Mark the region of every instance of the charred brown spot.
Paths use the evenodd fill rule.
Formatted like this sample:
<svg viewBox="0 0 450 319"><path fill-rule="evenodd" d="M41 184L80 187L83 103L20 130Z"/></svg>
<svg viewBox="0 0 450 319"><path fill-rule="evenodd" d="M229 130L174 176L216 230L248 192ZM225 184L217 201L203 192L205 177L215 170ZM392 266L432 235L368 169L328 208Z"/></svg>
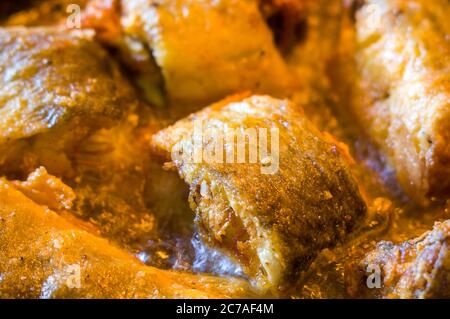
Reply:
<svg viewBox="0 0 450 319"><path fill-rule="evenodd" d="M261 11L274 34L274 39L277 45L282 51L286 51L290 49L294 43L301 41L305 37L307 24L306 23L306 18L307 4L309 0L304 1L282 0L261 0L260 5Z"/></svg>

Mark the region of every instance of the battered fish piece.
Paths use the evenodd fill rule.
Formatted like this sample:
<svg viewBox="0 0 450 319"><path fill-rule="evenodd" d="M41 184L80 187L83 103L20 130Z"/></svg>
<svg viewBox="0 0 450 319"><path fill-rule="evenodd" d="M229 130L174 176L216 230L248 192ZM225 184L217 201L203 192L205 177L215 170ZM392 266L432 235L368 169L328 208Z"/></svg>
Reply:
<svg viewBox="0 0 450 319"><path fill-rule="evenodd" d="M295 30L303 21L306 1L222 0L218 3L213 1L193 1L167 0L154 2L147 0L125 1L120 6L120 0L87 0L75 2L81 8L80 27L95 29L97 38L105 45L115 48L130 71L138 74L137 81L150 103L161 106L169 104L174 105L183 104L180 108L196 109L238 91L250 89L259 92L283 95L291 82L287 69L275 46L272 32L266 22L271 26L280 48L288 49L295 39ZM59 25L64 27L70 14L66 10L69 4L66 0L55 0L48 2L37 2L33 8L14 15L3 24L7 25ZM176 110L173 116L177 118L191 112ZM198 50L201 46L203 52L199 57ZM122 27L120 22L121 16L125 19ZM185 16L186 8L191 13ZM205 28L213 31L204 33ZM152 14L159 19L151 19ZM236 70L246 70L238 74ZM229 25L225 30L222 25Z"/></svg>
<svg viewBox="0 0 450 319"><path fill-rule="evenodd" d="M130 39L135 41L135 47L143 44L150 52L156 64L161 70L163 78L163 86L170 104L196 105L196 108L218 100L230 94L247 90L263 93L283 95L291 82L289 72L274 43L272 34L259 9L259 0L221 0L217 1L191 0L132 0L122 2L124 31Z"/></svg>
<svg viewBox="0 0 450 319"><path fill-rule="evenodd" d="M447 196L450 189L450 149L447 144L450 137L450 26L449 20L450 8L448 0L369 0L356 13L357 64L360 78L359 89L353 108L362 126L387 156L390 163L396 170L399 182L412 199L424 205L429 204L429 198L433 196Z"/></svg>
<svg viewBox="0 0 450 319"><path fill-rule="evenodd" d="M433 229L419 237L397 245L391 242L380 242L375 250L367 254L352 274L363 274L370 275L374 269L381 269L382 285L381 289L373 289L368 292L365 283L368 277L364 276L356 279L356 285L360 285L360 289L372 297L395 298L450 298L450 220L440 223L436 223ZM370 273L365 272L370 266ZM357 295L361 296L362 291Z"/></svg>
<svg viewBox="0 0 450 319"><path fill-rule="evenodd" d="M66 206L72 198L72 192L56 178L47 176L48 183L41 183L35 180L27 184L19 184L24 193L20 191L14 184L4 179L0 179L0 274L2 279L0 283L0 298L232 298L242 298L254 296L245 282L237 279L221 278L170 271L165 271L143 265L138 260L112 245L107 240L97 237L88 231L76 226L59 215L61 210L50 210L47 205L53 206L55 198L62 199L60 207ZM53 185L54 195L49 188L49 183ZM47 195L35 197L35 193Z"/></svg>
<svg viewBox="0 0 450 319"><path fill-rule="evenodd" d="M9 173L30 172L40 165L45 165L50 172L59 176L70 176L73 172L67 153L73 153L79 142L95 131L113 126L136 106L132 89L121 75L118 67L101 47L92 39L93 31L70 31L51 28L1 28L0 34L0 170Z"/></svg>
<svg viewBox="0 0 450 319"><path fill-rule="evenodd" d="M320 250L334 245L344 239L345 235L352 231L365 216L366 207L351 172L344 147L329 136L321 134L289 101L276 99L266 96L235 96L213 105L176 123L153 137L154 146L170 163L166 167L174 167L190 187L190 206L196 213L196 223L201 240L209 246L219 250L237 263L255 286L261 290L282 288L292 283L300 271L305 269ZM239 132L229 137L230 131ZM198 158L199 148L202 158Z"/></svg>
<svg viewBox="0 0 450 319"><path fill-rule="evenodd" d="M102 236L137 254L148 250L149 240L186 235L191 229L190 209L186 203L187 191L174 172L172 177L149 157L148 137L159 130L159 122L147 106L139 104L134 92L109 56L92 38L92 33L87 31L79 32L60 31L53 28L3 29L0 34L2 64L0 78L0 173L8 176L21 179L42 165L52 174L62 177L74 190L77 196L72 212L81 219L91 222L99 229ZM172 194L170 208L162 197L164 193ZM149 263L160 266L159 258L149 258ZM164 176L164 182L158 181L158 176ZM187 218L177 218L178 212Z"/></svg>

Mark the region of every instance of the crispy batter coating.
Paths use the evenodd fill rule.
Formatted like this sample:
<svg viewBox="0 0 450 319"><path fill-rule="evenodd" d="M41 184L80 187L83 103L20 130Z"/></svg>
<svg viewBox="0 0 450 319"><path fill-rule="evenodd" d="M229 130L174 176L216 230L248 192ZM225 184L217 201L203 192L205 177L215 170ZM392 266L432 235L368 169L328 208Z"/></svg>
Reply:
<svg viewBox="0 0 450 319"><path fill-rule="evenodd" d="M450 218L440 207L424 209L377 198L367 212L350 169L347 147L317 127L356 145L350 148L365 159L354 170L370 197L386 195L379 182L368 184L373 175L362 165L369 164L385 182L393 167L406 194L423 206L446 199L450 193L449 101L450 1L440 0L2 0L0 8L0 42L0 298L238 298L255 296L246 281L226 277L230 275L248 278L261 295L324 298L450 298L449 221L438 223L428 232L433 222ZM80 5L81 31L67 30L70 4ZM225 99L155 134L165 126L204 106L238 91L251 91ZM368 290L368 281L373 269L381 269L382 288ZM250 96L258 93L290 98L295 103L266 96ZM218 274L221 278L195 274L191 271ZM166 162L163 166L155 160L159 156ZM380 151L373 149L369 136ZM339 123L332 113L340 113ZM356 123L368 134L363 136Z"/></svg>
<svg viewBox="0 0 450 319"><path fill-rule="evenodd" d="M31 162L44 165L54 173L60 175L70 174L68 159L63 153L77 146L78 142L96 130L112 126L134 107L132 90L120 73L119 69L102 48L92 40L92 33L88 31L76 31L72 32L50 28L0 28L0 150L0 165L12 169L22 168L26 170L26 166L32 166L31 170L39 165L30 165ZM27 149L30 154L23 154Z"/></svg>
<svg viewBox="0 0 450 319"><path fill-rule="evenodd" d="M145 43L163 74L165 90L173 104L185 103L203 106L236 92L248 90L264 93L279 94L290 85L290 78L286 67L274 44L271 32L260 13L257 0L229 0L209 1L197 0L161 0L157 1L143 0L132 0L122 2L125 32L131 37Z"/></svg>
<svg viewBox="0 0 450 319"><path fill-rule="evenodd" d="M96 32L96 36L102 43L115 48L129 69L138 74L137 82L150 102L157 105L184 103L180 108L196 109L234 92L250 89L259 92L283 95L291 82L287 70L274 44L274 35L280 48L286 49L294 43L296 30L304 19L305 6L306 1L224 0L219 2L209 1L191 1L169 0L152 2L148 0L121 1L117 0L80 0L75 2L81 9L81 28L93 28ZM65 26L69 13L65 10L70 3L65 0L54 0L43 2L38 2L30 9L16 14L6 21L3 25L56 25ZM179 117L189 113L176 110L174 117ZM237 75L236 69L244 69L248 71ZM120 22L121 16L125 16L122 27ZM214 33L214 38L205 29Z"/></svg>
<svg viewBox="0 0 450 319"><path fill-rule="evenodd" d="M5 298L185 298L212 298L247 297L252 296L245 282L235 279L219 278L167 271L145 266L136 259L110 244L107 240L97 237L89 232L72 224L52 210L48 209L45 196L38 197L38 203L24 194L47 194L49 203L53 203L56 194L52 195L47 186L41 183L22 184L22 188L28 190L23 194L11 183L1 178L0 183L0 277L0 297ZM69 200L72 196L70 190L67 194L67 187L53 177L44 174L44 178L61 188L53 187L62 201Z"/></svg>
<svg viewBox="0 0 450 319"><path fill-rule="evenodd" d="M450 298L450 221L446 221L441 223L436 223L433 229L419 237L402 243L397 245L391 242L380 241L375 249L366 255L352 274L365 274L369 266L371 271L377 268L381 270L382 288L372 290L372 292L384 298ZM366 277L360 278L355 276L357 283L364 287Z"/></svg>
<svg viewBox="0 0 450 319"><path fill-rule="evenodd" d="M450 24L448 18L450 14L450 6L447 0L372 0L367 2L356 12L357 46L357 61L361 79L361 91L354 106L355 113L368 133L382 149L397 172L398 180L411 198L423 204L427 204L427 197L447 194L450 189L450 150L448 143L450 136L449 122L450 118Z"/></svg>
<svg viewBox="0 0 450 319"><path fill-rule="evenodd" d="M190 187L190 205L197 215L196 222L201 238L207 245L217 248L238 263L256 287L261 289L276 288L291 284L299 270L305 269L318 251L341 241L358 223L365 216L366 208L349 168L344 152L336 141L318 132L290 102L265 96L254 96L243 99L239 95L218 103L177 123L155 135L153 139L156 147L172 160L180 175ZM217 154L221 150L215 148L220 135L232 130L250 134L239 142L239 135L231 139L224 139L223 148L227 161L195 160L195 144L200 143L202 150L210 152L212 147ZM257 133L257 140L251 138L251 133L245 130L252 129L267 129L268 145L279 144L279 149L269 147L271 151L265 152L263 133ZM258 161L250 164L249 149L254 146L258 148ZM201 122L204 132L212 130L213 138L207 138L205 132L201 141L196 128ZM246 160L242 163L237 162L236 154L244 147L247 151ZM271 129L279 130L279 141L271 138L276 135ZM262 168L270 169L263 173Z"/></svg>
<svg viewBox="0 0 450 319"><path fill-rule="evenodd" d="M0 170L2 174L22 179L29 173L42 165L51 173L63 178L75 191L77 198L71 210L76 216L95 225L103 236L137 254L151 248L147 242L165 238L176 238L192 231L189 207L186 202L187 192L184 185L174 173L165 172L150 156L148 141L150 135L160 129L161 124L146 105L137 105L137 98L116 65L102 48L92 40L91 33L61 31L52 28L28 29L3 29L0 37L2 62L0 80L3 86L0 90ZM159 258L149 258L150 263L159 265Z"/></svg>

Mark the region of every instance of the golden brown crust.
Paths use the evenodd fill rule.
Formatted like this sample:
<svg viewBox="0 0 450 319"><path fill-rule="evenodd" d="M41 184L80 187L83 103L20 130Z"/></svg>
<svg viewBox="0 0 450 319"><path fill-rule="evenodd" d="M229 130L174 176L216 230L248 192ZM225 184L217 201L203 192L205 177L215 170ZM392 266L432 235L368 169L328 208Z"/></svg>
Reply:
<svg viewBox="0 0 450 319"><path fill-rule="evenodd" d="M449 220L421 236L437 220L448 220L448 210L441 207L450 193L449 98L449 1L439 0L28 0L28 7L19 7L24 1L0 1L0 25L51 26L55 27L0 29L0 151L0 174L17 181L0 180L0 297L107 297L130 298L153 297L250 297L247 282L161 270L172 269L246 277L260 292L274 291L272 296L298 298L450 298ZM267 154L259 156L254 164L191 162L178 146L192 146L198 118L214 129L281 128L282 160ZM289 96L295 103L245 93L223 100L159 133L154 138L155 151L168 162L161 166L150 151L153 133L228 93L247 90ZM68 31L69 3L81 6L81 31ZM369 272L375 265L380 267L384 286L380 289L367 289ZM392 166L408 195L422 205L434 202L435 208L423 209L402 196ZM367 213L348 165L353 167L370 206ZM319 133L304 117L348 143L348 147L326 133ZM83 286L77 290L68 286L79 268ZM357 121L378 146L378 151L356 125ZM211 141L202 140L202 147L212 151ZM244 146L256 145L250 133ZM139 103L139 97L147 100L152 107ZM118 68L113 58L122 61L123 69ZM266 54L254 55L261 46ZM305 116L297 107L293 104L303 105ZM70 187L46 171L62 178ZM91 86L90 78L101 83Z"/></svg>
<svg viewBox="0 0 450 319"><path fill-rule="evenodd" d="M1 118L0 127L1 141L29 137L82 117L82 125L97 123L98 127L107 126L112 120L121 118L130 106L130 89L120 74L118 68L103 49L92 40L93 33L76 31L72 32L50 28L8 28L0 30L1 71L0 82L2 89L0 94Z"/></svg>
<svg viewBox="0 0 450 319"><path fill-rule="evenodd" d="M180 298L235 298L251 296L244 282L235 279L219 278L160 270L142 265L138 260L110 244L107 240L99 238L86 231L76 227L45 206L38 205L15 188L13 184L1 178L0 183L0 272L2 280L0 284L0 297L5 298ZM39 192L39 185L35 185L34 190Z"/></svg>
<svg viewBox="0 0 450 319"><path fill-rule="evenodd" d="M239 263L255 285L262 289L277 287L287 284L287 280L295 279L297 271L304 269L319 250L337 243L358 224L365 214L365 206L347 163L338 146L323 137L290 102L263 96L253 96L245 99L232 98L214 105L181 121L154 136L154 144L169 156L172 152L172 159L181 177L190 185L190 204L197 214L196 220L201 235L207 244L219 249ZM190 151L193 141L194 126L201 119L204 128L215 128L222 132L230 129L279 128L279 169L270 174L260 172L264 159L260 158L256 164L202 162L198 163L191 161L189 152L176 153L183 146ZM234 143L226 142L225 149L229 150L236 146L236 139ZM203 150L212 146L209 141L203 141ZM271 164L276 163L275 154L270 154Z"/></svg>
<svg viewBox="0 0 450 319"><path fill-rule="evenodd" d="M423 204L427 204L427 197L444 195L450 190L450 150L448 146L450 111L450 45L448 35L450 31L448 20L450 8L446 0L429 1L417 0L368 0L356 13L356 27L358 48L357 59L361 80L361 89L354 110L371 137L379 144L396 170L398 179L411 198Z"/></svg>
<svg viewBox="0 0 450 319"><path fill-rule="evenodd" d="M229 95L244 90L252 90L256 92L271 94L282 94L290 85L289 73L273 42L272 35L259 10L257 0L221 0L217 1L179 0L132 0L122 2L124 20L124 30L129 37L140 40L150 50L163 74L165 90L174 105L181 103L203 106Z"/></svg>
<svg viewBox="0 0 450 319"><path fill-rule="evenodd" d="M0 172L12 178L22 179L41 165L49 172L63 178L73 189L78 196L70 212L98 228L100 234L134 253L146 253L150 250L148 242L160 240L163 236L173 238L190 235L192 221L188 205L185 201L187 191L174 172L173 177L154 162L149 153L148 137L162 127L149 106L140 104L133 90L107 52L94 41L92 31L69 31L52 28L6 28L0 41L3 45L3 79L6 86L2 97L6 103L1 105L0 114L6 114L0 121L2 125L0 135L6 138L0 142ZM166 259L148 258L153 265L170 264L173 257L170 253ZM20 108L14 107L22 100L27 102ZM169 193L171 200L164 198L163 193ZM179 214L187 218L176 218Z"/></svg>
<svg viewBox="0 0 450 319"><path fill-rule="evenodd" d="M67 159L62 156L65 151L76 146L78 142L94 131L102 128L109 127L122 118L135 106L133 91L120 73L119 68L103 49L93 40L93 31L70 31L53 28L1 28L0 36L0 149L5 149L0 156L0 165L9 166L10 171L22 166L27 166L26 161L33 162L38 152L39 164L44 165L54 173L61 175L68 174ZM24 155L24 149L33 150L30 155Z"/></svg>
<svg viewBox="0 0 450 319"><path fill-rule="evenodd" d="M355 272L348 275L353 276L358 273L364 274L367 268L381 270L382 287L379 290L375 289L374 292L384 298L450 298L450 221L446 221L441 223L437 223L432 230L415 239L396 245L391 242L381 242L377 244L377 248L365 256ZM364 285L364 278L357 284ZM358 294L362 292L357 290Z"/></svg>

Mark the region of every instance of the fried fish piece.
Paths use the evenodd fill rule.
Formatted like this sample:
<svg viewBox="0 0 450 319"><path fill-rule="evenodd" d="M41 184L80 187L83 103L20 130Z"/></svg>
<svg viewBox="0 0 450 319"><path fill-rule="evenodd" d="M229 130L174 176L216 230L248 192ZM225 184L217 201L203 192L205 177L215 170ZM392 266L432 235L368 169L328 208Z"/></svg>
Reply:
<svg viewBox="0 0 450 319"><path fill-rule="evenodd" d="M78 143L94 131L114 125L135 107L133 91L121 74L119 68L103 49L92 40L93 31L70 31L51 28L1 28L0 34L0 170L24 171L28 173L40 165L44 165L52 173L61 176L69 175L73 172L66 154L76 148Z"/></svg>
<svg viewBox="0 0 450 319"><path fill-rule="evenodd" d="M266 96L235 96L215 104L189 117L162 131L153 137L156 150L172 163L167 166L175 168L190 187L190 205L196 213L196 223L200 237L207 245L219 250L236 262L256 287L262 290L269 289L275 290L295 279L298 272L305 269L319 250L337 244L365 217L366 207L350 170L345 153L338 142L316 130L289 101L276 99Z"/></svg>
<svg viewBox="0 0 450 319"><path fill-rule="evenodd" d="M272 34L260 13L257 0L221 0L217 1L191 0L132 0L122 2L124 32L131 38L145 44L163 74L164 88L171 104L193 104L203 106L236 92L247 90L270 94L282 94L289 87L291 80L287 68L274 43Z"/></svg>
<svg viewBox="0 0 450 319"><path fill-rule="evenodd" d="M303 20L306 1L267 1L251 0L191 1L171 0L157 1L143 0L123 1L121 5L119 0L87 0L75 2L80 8L80 27L95 29L98 40L108 46L114 47L130 71L138 74L137 82L150 103L157 105L185 103L175 112L174 117L178 118L190 112L182 112L183 108L197 109L209 103L241 90L250 89L259 92L283 95L290 85L292 80L284 63L274 43L272 28L280 47L287 48L293 43L295 30ZM16 14L7 21L5 25L55 25L66 26L70 16L66 9L69 4L66 0L55 0L36 4L34 8ZM246 70L238 75L237 69ZM121 27L121 15L124 22Z"/></svg>
<svg viewBox="0 0 450 319"><path fill-rule="evenodd" d="M141 264L138 260L112 245L106 240L98 237L86 230L76 226L59 215L60 211L53 211L47 207L48 202L52 207L56 197L64 200L60 207L64 207L73 196L69 188L53 177L47 177L53 186L49 188L49 184L36 181L20 185L23 193L12 183L4 179L0 179L0 277L0 298L228 298L232 297L237 298L249 297L253 295L244 281L236 279L222 278L161 270Z"/></svg>
<svg viewBox="0 0 450 319"><path fill-rule="evenodd" d="M450 137L450 24L448 18L450 14L450 3L446 0L371 0L365 2L356 14L357 65L360 78L353 109L362 126L387 156L390 163L396 170L399 182L412 199L426 206L432 196L448 195L450 188L450 149L447 144Z"/></svg>
<svg viewBox="0 0 450 319"><path fill-rule="evenodd" d="M105 50L94 41L92 31L72 32L51 28L9 29L1 30L0 36L1 58L0 84L0 173L11 177L22 179L41 165L72 187L77 196L71 212L81 219L92 223L100 230L100 234L136 254L146 251L151 240L184 236L191 230L190 210L186 202L187 190L175 173L170 174L157 165L149 155L148 137L160 129L160 122L148 106L140 104L134 91ZM160 266L158 258L148 258L150 264ZM171 194L171 207L164 198L165 193ZM164 181L157 181L159 175Z"/></svg>
<svg viewBox="0 0 450 319"><path fill-rule="evenodd" d="M365 256L358 266L352 269L354 287L360 285L360 291L356 290L360 296L364 291L371 297L396 298L450 298L450 220L440 223L436 223L433 229L419 237L399 244L383 241L377 244L376 248ZM377 269L381 271L382 286L378 289L374 289L370 291L366 288L367 276L372 274ZM358 273L364 275L358 277Z"/></svg>

